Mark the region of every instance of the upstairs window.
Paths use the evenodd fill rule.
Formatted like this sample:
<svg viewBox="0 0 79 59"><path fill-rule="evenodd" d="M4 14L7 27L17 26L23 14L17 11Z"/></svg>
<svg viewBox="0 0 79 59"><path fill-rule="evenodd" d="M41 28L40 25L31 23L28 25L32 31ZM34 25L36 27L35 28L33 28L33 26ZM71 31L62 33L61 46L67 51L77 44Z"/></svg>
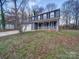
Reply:
<svg viewBox="0 0 79 59"><path fill-rule="evenodd" d="M40 20L40 14L38 17L38 20Z"/></svg>
<svg viewBox="0 0 79 59"><path fill-rule="evenodd" d="M43 18L46 19L47 19L47 15L45 14L43 14Z"/></svg>
<svg viewBox="0 0 79 59"><path fill-rule="evenodd" d="M50 12L50 18L54 18L54 12Z"/></svg>
<svg viewBox="0 0 79 59"><path fill-rule="evenodd" d="M60 11L59 10L57 11L54 12L54 17L60 17Z"/></svg>

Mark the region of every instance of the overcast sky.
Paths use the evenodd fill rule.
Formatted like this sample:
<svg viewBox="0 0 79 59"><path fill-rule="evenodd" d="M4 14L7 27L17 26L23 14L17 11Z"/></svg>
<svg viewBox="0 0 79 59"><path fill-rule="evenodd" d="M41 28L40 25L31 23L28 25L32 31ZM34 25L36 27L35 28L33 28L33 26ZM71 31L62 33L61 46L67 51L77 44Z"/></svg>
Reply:
<svg viewBox="0 0 79 59"><path fill-rule="evenodd" d="M64 2L64 1L68 1L66 0L31 0L29 1L29 5L30 9L33 5L36 5L44 7L48 4L51 3L55 3L56 4L58 8L62 8L61 7ZM8 6L12 8L13 8L14 4L13 6L13 3L9 3ZM8 9L7 6L6 8ZM19 1L20 1L21 0L19 0Z"/></svg>
<svg viewBox="0 0 79 59"><path fill-rule="evenodd" d="M32 2L29 2L30 7L33 5L37 4L37 5L45 7L48 3L54 3L59 7L57 8L61 8L61 7L64 2L65 1L67 0L37 0L33 2L32 0L31 0Z"/></svg>

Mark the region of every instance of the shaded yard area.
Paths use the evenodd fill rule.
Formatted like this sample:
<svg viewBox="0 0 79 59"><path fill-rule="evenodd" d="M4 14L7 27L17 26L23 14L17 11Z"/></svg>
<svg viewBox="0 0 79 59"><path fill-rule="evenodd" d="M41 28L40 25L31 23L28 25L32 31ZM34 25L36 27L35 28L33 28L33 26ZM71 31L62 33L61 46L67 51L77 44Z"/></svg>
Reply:
<svg viewBox="0 0 79 59"><path fill-rule="evenodd" d="M65 31L55 32L41 31L38 31L34 32L28 32L26 33L13 35L5 37L0 38L0 59L79 59L79 31Z"/></svg>

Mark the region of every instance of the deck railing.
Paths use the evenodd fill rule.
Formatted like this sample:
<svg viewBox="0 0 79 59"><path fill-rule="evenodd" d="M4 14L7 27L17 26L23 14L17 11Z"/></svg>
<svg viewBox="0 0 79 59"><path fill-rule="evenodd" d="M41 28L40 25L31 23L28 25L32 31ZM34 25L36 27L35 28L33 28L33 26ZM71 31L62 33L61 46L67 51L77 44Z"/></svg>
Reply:
<svg viewBox="0 0 79 59"><path fill-rule="evenodd" d="M32 21L43 20L45 20L55 18L59 18L60 16L60 9L58 9L48 12L37 15L30 17L31 22Z"/></svg>

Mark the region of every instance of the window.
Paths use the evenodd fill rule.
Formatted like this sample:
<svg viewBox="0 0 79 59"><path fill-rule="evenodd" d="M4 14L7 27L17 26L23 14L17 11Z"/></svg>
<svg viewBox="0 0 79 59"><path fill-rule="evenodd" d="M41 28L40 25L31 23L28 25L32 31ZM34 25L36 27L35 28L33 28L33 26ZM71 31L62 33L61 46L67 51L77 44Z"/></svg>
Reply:
<svg viewBox="0 0 79 59"><path fill-rule="evenodd" d="M54 12L51 12L50 14L50 18L53 18L54 16Z"/></svg>
<svg viewBox="0 0 79 59"><path fill-rule="evenodd" d="M34 17L32 17L32 20L34 20Z"/></svg>
<svg viewBox="0 0 79 59"><path fill-rule="evenodd" d="M45 14L43 16L45 20L47 17L47 15Z"/></svg>
<svg viewBox="0 0 79 59"><path fill-rule="evenodd" d="M38 20L40 20L40 16L38 16Z"/></svg>
<svg viewBox="0 0 79 59"><path fill-rule="evenodd" d="M35 20L38 20L38 16L35 16Z"/></svg>
<svg viewBox="0 0 79 59"><path fill-rule="evenodd" d="M60 11L55 11L55 17L60 17Z"/></svg>
<svg viewBox="0 0 79 59"><path fill-rule="evenodd" d="M43 19L43 14L41 14L40 17L40 19Z"/></svg>

